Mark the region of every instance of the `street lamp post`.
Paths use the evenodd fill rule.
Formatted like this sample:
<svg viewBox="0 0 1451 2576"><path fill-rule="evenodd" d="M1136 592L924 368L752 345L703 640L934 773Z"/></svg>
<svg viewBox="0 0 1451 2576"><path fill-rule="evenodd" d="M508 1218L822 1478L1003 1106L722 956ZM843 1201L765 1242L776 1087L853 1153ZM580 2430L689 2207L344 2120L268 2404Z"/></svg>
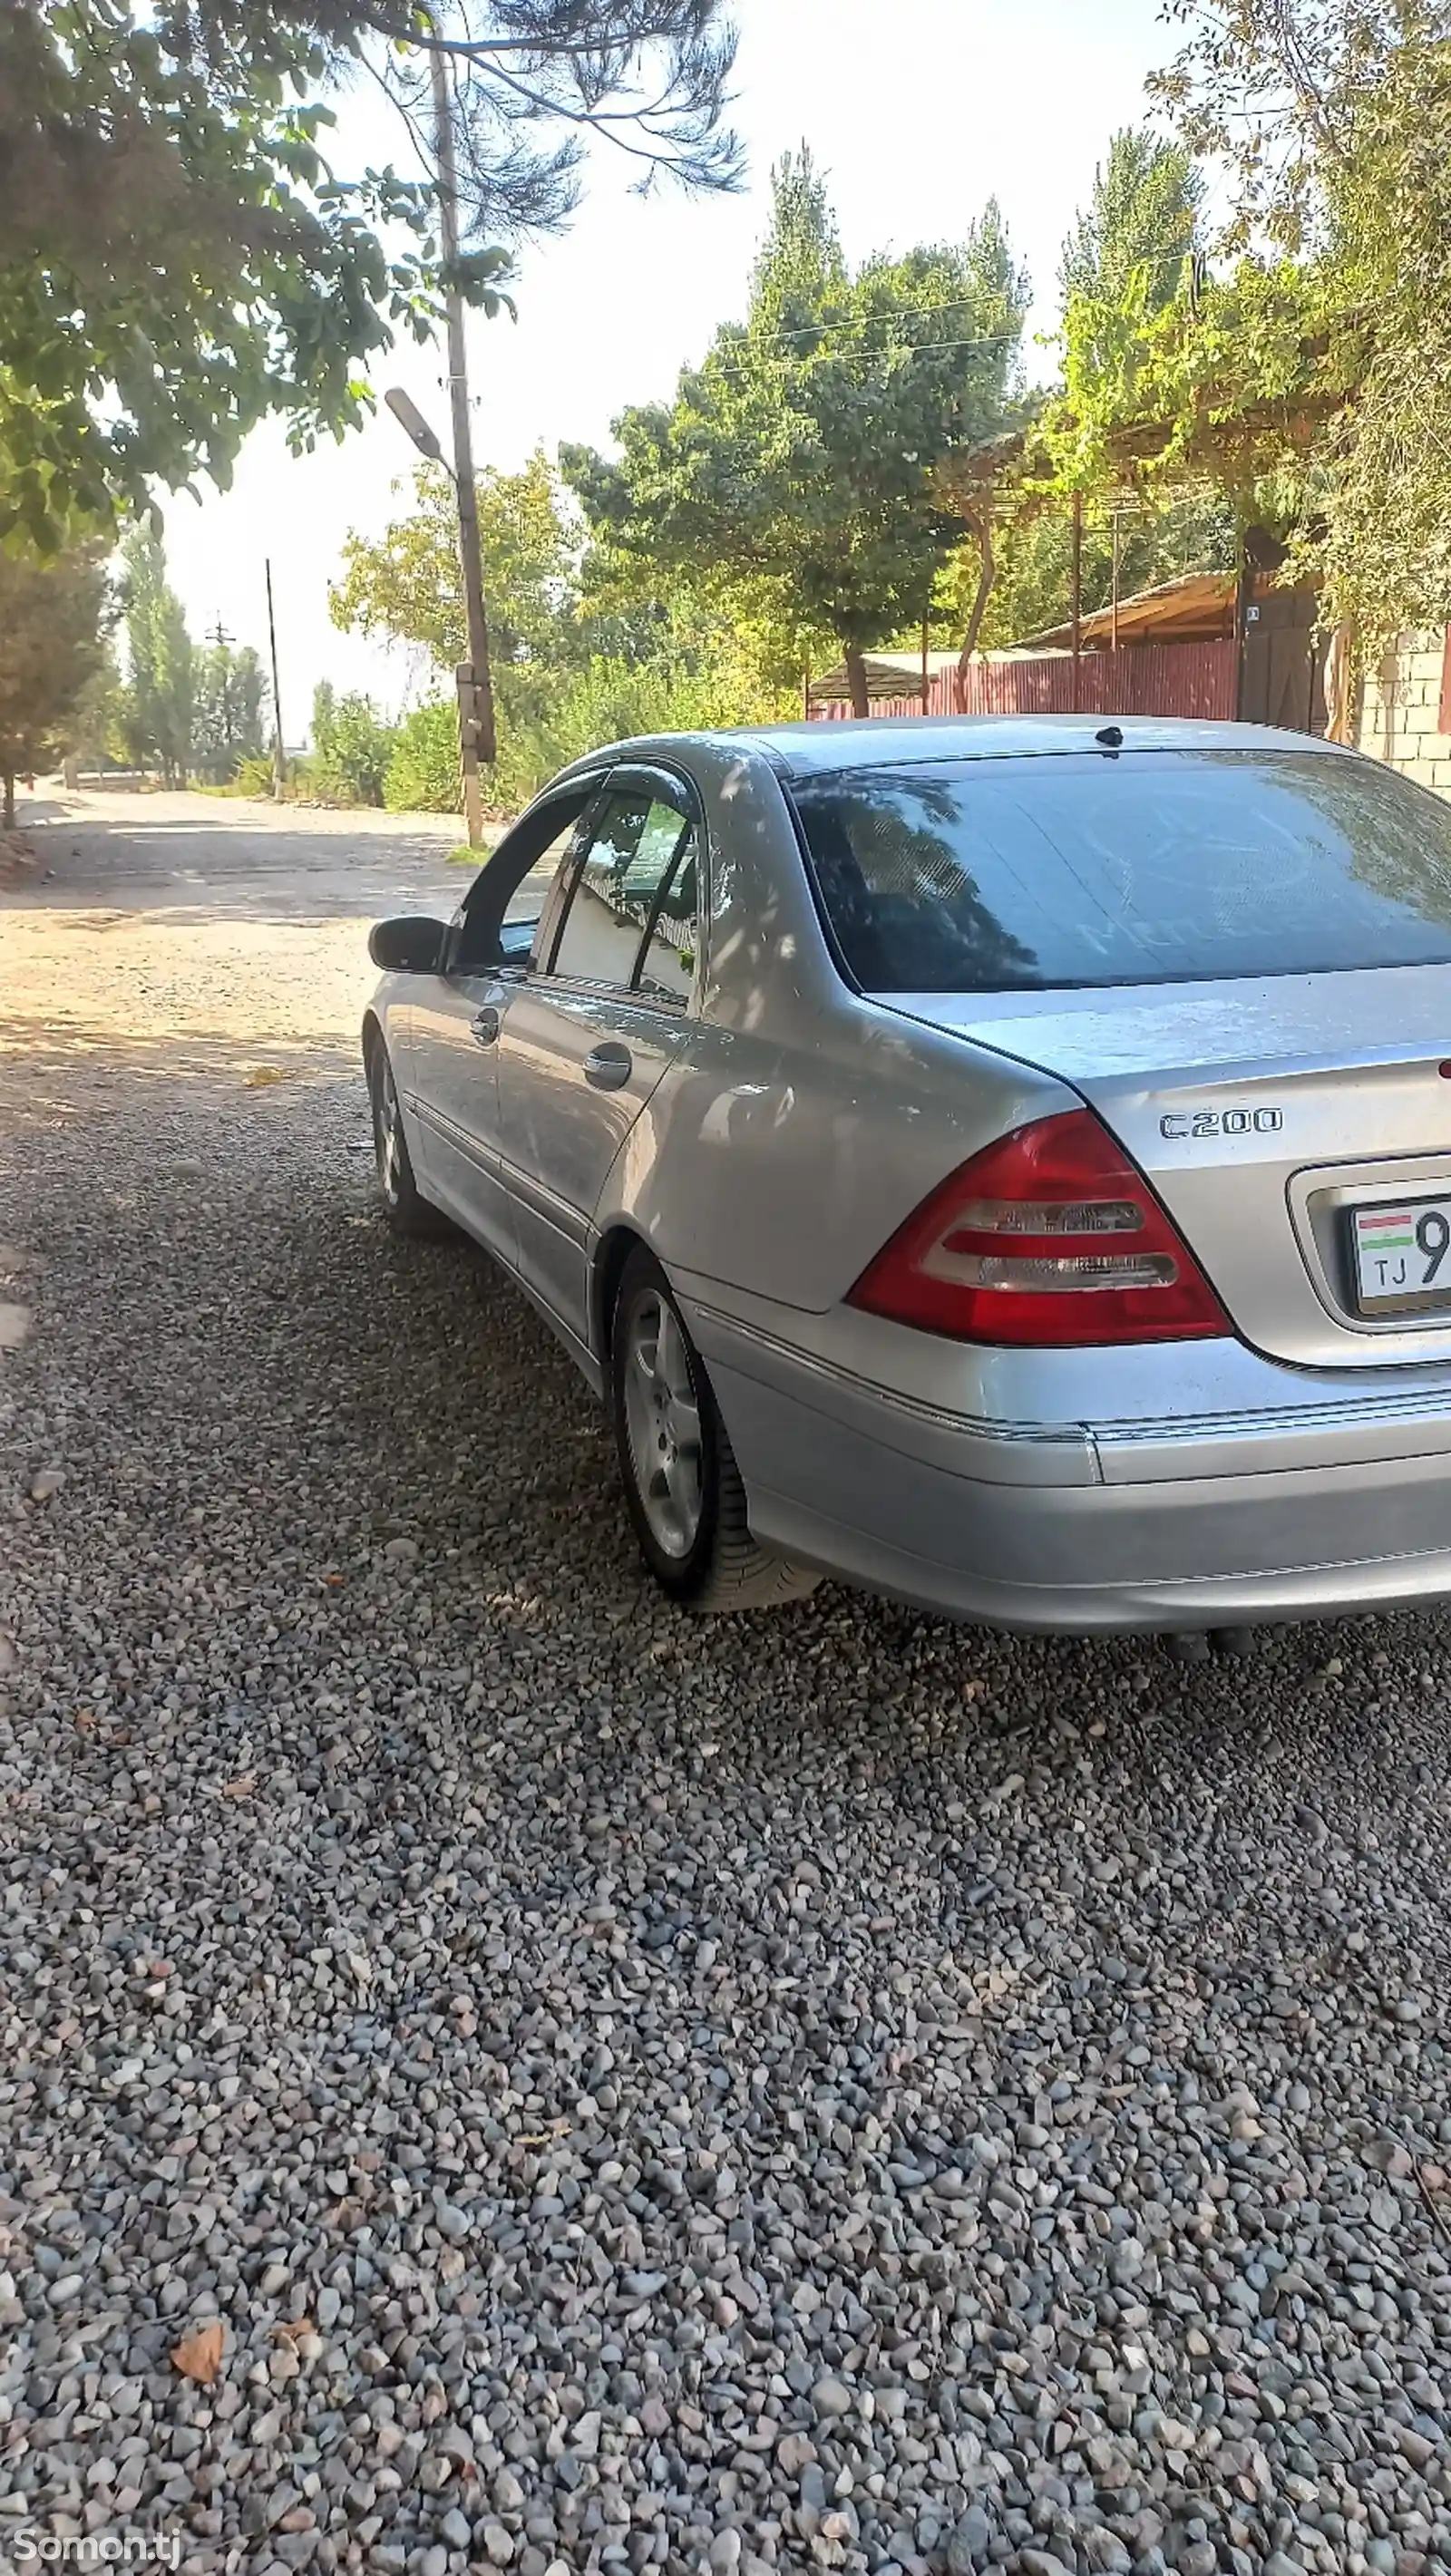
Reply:
<svg viewBox="0 0 1451 2576"><path fill-rule="evenodd" d="M431 461L441 462L454 482L458 506L460 562L471 650L469 659L455 666L461 768L466 825L470 846L481 846L483 836L479 762L494 760L495 734L476 517L470 468L467 512L464 499L465 485L459 470L450 467L435 432L402 388L386 390L384 401L419 452Z"/></svg>

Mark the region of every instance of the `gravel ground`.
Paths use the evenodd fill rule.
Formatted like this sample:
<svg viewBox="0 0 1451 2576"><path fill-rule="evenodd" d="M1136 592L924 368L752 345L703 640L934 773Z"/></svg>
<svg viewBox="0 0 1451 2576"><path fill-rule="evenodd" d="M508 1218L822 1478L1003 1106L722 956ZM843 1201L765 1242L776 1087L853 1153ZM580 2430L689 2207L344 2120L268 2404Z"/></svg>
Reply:
<svg viewBox="0 0 1451 2576"><path fill-rule="evenodd" d="M238 963L227 1031L132 1029L124 992L83 1049L23 1016L0 1058L1 1314L30 1311L29 1339L0 1330L0 1775L6 1832L0 1975L0 2558L86 2535L166 2534L187 2569L513 2570L848 2571L1407 2576L1451 2563L1451 2112L1442 2024L1450 1940L1446 1623L1387 1621L1288 1632L1253 1664L1178 1668L1144 1647L998 1641L827 1589L788 1614L695 1625L641 1586L599 1415L530 1312L460 1247L396 1244L371 1207L362 1085L327 1022L258 1060L276 1009L263 946ZM108 840L124 910L127 846ZM62 905L54 937L92 937Z"/></svg>

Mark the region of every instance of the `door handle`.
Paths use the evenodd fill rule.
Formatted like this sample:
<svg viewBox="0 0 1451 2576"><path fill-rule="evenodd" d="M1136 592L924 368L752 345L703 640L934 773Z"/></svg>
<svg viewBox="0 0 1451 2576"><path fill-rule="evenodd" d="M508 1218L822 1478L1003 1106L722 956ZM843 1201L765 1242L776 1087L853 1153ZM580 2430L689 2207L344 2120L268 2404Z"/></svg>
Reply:
<svg viewBox="0 0 1451 2576"><path fill-rule="evenodd" d="M471 1033L478 1045L487 1046L496 1042L500 1032L501 1021L498 1009L492 1006L484 1006L476 1014L471 1024Z"/></svg>
<svg viewBox="0 0 1451 2576"><path fill-rule="evenodd" d="M585 1058L583 1068L586 1080L595 1088L608 1091L622 1088L629 1080L633 1071L633 1060L629 1050L622 1043L606 1041L593 1048Z"/></svg>

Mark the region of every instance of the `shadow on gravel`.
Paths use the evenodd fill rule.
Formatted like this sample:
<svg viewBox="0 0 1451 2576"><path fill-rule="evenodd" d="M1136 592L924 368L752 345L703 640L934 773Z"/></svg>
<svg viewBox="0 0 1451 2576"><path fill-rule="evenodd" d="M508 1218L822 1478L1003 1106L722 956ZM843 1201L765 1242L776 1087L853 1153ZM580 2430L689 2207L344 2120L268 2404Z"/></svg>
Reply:
<svg viewBox="0 0 1451 2576"><path fill-rule="evenodd" d="M261 1593L294 1579L323 1634L355 1601L392 1585L388 1650L400 1666L467 1676L483 1651L503 1657L508 1690L556 1712L628 1809L636 1727L659 1728L686 1765L744 1768L794 1813L803 1754L823 1825L873 1806L938 1832L972 1885L971 1826L1014 1813L1082 1833L1105 1807L1153 1845L1181 1835L1185 1794L1202 1803L1196 1865L1224 1921L1265 1907L1265 1872L1297 1867L1346 1833L1377 1876L1393 1851L1397 1904L1445 1870L1444 1620L1404 1617L1270 1631L1252 1662L1178 1668L1149 1639L1032 1641L973 1631L829 1586L793 1610L712 1623L675 1611L645 1582L627 1529L604 1417L526 1301L461 1241L412 1246L390 1237L373 1204L365 1094L350 1049L206 1041L92 1050L71 1040L10 1057L0 1027L0 1141L25 1139L24 1164L57 1159L73 1187L48 1190L30 1367L39 1369L84 1324L73 1386L79 1444L101 1456L139 1420L146 1442L127 1470L150 1546L172 1545L200 1452L223 1455L230 1487L277 1498L288 1538L249 1502L240 1579ZM467 1774L488 1760L465 1678L455 1693L456 1758ZM613 1749L604 1712L629 1704L633 1724ZM562 1852L581 1823L567 1796L558 1805ZM1234 1862L1236 1835L1251 1814L1253 1854Z"/></svg>
<svg viewBox="0 0 1451 2576"><path fill-rule="evenodd" d="M772 2487L732 2424L645 2502L707 2517L670 2565L703 2567L713 2528L792 2523L777 2569L813 2564L839 2417L859 2385L928 2475L883 2504L871 2549L818 2561L929 2576L990 2562L943 2533L1002 2529L992 2564L1059 2565L1027 2542L1060 2489L1130 2536L1062 2566L1207 2571L1202 2515L1242 2537L1217 2565L1253 2576L1325 2488L1344 2533L1364 2462L1381 2518L1439 2515L1451 2315L1441 2191L1450 1785L1441 1619L1285 1631L1253 1665L1170 1666L1147 1644L1020 1641L954 1627L829 1587L786 1613L694 1622L641 1579L601 1413L528 1305L460 1243L400 1243L375 1208L361 1075L340 1052L197 1045L0 1058L0 1206L33 1337L0 1361L0 1777L20 1861L1 1963L29 2014L8 2077L36 2228L24 2407L52 2447L34 2510L68 2510L70 2469L47 2390L73 2300L106 2301L93 2350L190 2437L194 2394L165 2363L182 2323L220 2313L254 2428L218 2454L197 2530L255 2539L325 2400L339 2426L368 2390L495 2428L501 2391L580 2392L592 2443L659 2391L701 2427L721 2390L768 2395L821 2487ZM449 2564L419 2440L391 2488L386 2570ZM574 2567L601 2564L539 2429L497 2492L544 2495ZM311 2382L279 2366L279 2330L330 2354ZM105 2261L63 2272L77 2210ZM333 2564L376 2492L345 2488ZM853 2515L877 2514L853 2429Z"/></svg>
<svg viewBox="0 0 1451 2576"><path fill-rule="evenodd" d="M92 1053L71 1041L10 1058L0 1035L0 1155L37 1179L38 1232L14 1228L36 1266L17 1291L36 1312L29 1348L3 1363L19 1399L33 1376L62 1372L65 1473L80 1491L118 1475L133 1544L149 1560L220 1544L230 1583L340 1650L367 1633L399 1690L441 1700L460 1778L486 1786L496 1705L533 1709L561 1773L536 1822L569 1869L584 1825L564 1748L589 1744L591 1797L607 1791L602 1843L634 1830L642 1735L680 1781L736 1775L814 1841L890 1815L937 1839L954 1923L986 1899L1004 1836L1132 1834L1145 1858L1188 1844L1179 1915L1248 1937L1305 1868L1360 1872L1385 1923L1424 1903L1442 1921L1448 1787L1442 1618L1367 1620L1270 1632L1250 1663L1173 1666L1152 1639L1030 1640L970 1630L830 1586L787 1612L702 1622L672 1608L645 1581L627 1528L605 1417L525 1300L461 1240L411 1245L390 1237L373 1202L365 1091L348 1050L195 1041ZM142 1636L155 1616L144 1575L120 1615ZM499 1671L479 1702L481 1660Z"/></svg>
<svg viewBox="0 0 1451 2576"><path fill-rule="evenodd" d="M103 1226L111 1278L136 1290L110 1308L117 1360L150 1323L147 1275L161 1224L224 1282L228 1315L265 1326L255 1348L239 1337L228 1351L231 1397L252 1424L259 1466L275 1444L267 1403L282 1311L286 1319L289 1418L330 1411L345 1388L350 1420L369 1433L381 1509L399 1456L412 1461L419 1481L408 1488L420 1546L456 1545L507 1525L509 1597L542 1613L550 1585L611 1587L649 1605L649 1625L708 1666L723 1638L793 1639L810 1658L838 1658L849 1636L856 1668L837 1672L822 1721L890 1713L882 1688L923 1653L956 1669L953 1725L1031 1744L1079 1723L1092 1743L1112 1696L1117 1728L1193 1711L1205 1754L1293 1741L1314 1770L1323 1733L1350 1759L1358 1729L1390 1712L1379 1694L1360 1706L1354 1725L1340 1705L1348 1671L1441 1662L1447 1631L1439 1614L1262 1630L1262 1651L1250 1662L1174 1667L1152 1639L1034 1640L969 1629L831 1586L797 1608L717 1623L679 1614L644 1585L620 1504L605 1418L526 1299L461 1237L419 1246L392 1239L373 1205L366 1094L351 1045L196 1037L131 1043L67 1036L36 1045L32 1028L0 1023L0 1141L48 1130L97 1138L94 1191L78 1222ZM156 1119L155 1148L122 1192L108 1188L106 1128L136 1112ZM1012 1676L1012 1711L990 1718L1001 1679ZM195 1119L205 1131L187 1152L184 1132ZM1423 1697L1440 1673L1415 1676Z"/></svg>

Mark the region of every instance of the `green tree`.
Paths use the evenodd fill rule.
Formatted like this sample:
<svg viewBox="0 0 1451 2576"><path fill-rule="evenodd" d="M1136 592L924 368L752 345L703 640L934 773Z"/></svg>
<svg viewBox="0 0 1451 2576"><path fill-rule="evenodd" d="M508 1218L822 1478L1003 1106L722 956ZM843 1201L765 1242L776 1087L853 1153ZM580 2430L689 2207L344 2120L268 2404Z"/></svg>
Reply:
<svg viewBox="0 0 1451 2576"><path fill-rule="evenodd" d="M193 716L193 653L182 604L167 582L163 541L149 522L132 529L123 547L121 589L129 670L122 717L128 752L141 768L157 760L168 784L184 783L190 766Z"/></svg>
<svg viewBox="0 0 1451 2576"><path fill-rule="evenodd" d="M541 450L516 474L487 469L477 479L477 505L492 662L500 668L533 660L555 662L571 644L570 620L577 596L578 537L565 521L557 475ZM352 532L344 542L342 578L329 591L330 614L340 628L423 646L438 669L450 673L467 652L453 483L443 468L429 464L413 476L414 508L373 539Z"/></svg>
<svg viewBox="0 0 1451 2576"><path fill-rule="evenodd" d="M481 538L500 722L498 755L487 788L496 809L512 812L563 764L596 744L619 736L710 723L741 723L780 715L800 682L772 664L777 638L746 619L729 619L675 575L657 587L670 595L642 597L637 580L622 596L606 558L587 552L554 470L540 453L518 474L485 473L478 481ZM445 476L425 471L415 479L415 508L373 540L355 533L345 542L343 577L330 593L333 616L341 626L423 647L441 678L466 650L452 490ZM385 801L395 807L456 810L459 793L456 713L441 699L413 712L398 733L384 783ZM332 692L323 683L314 710L314 742L321 746L332 720Z"/></svg>
<svg viewBox="0 0 1451 2576"><path fill-rule="evenodd" d="M66 728L63 748L66 759L74 758L81 768L100 769L124 756L123 714L125 694L116 657L108 613L100 659L85 686Z"/></svg>
<svg viewBox="0 0 1451 2576"><path fill-rule="evenodd" d="M1183 146L1127 127L1113 134L1087 205L1065 240L1059 271L1065 367L1077 384L1102 377L1122 357L1125 313L1134 314L1135 328L1174 305L1202 252L1203 176ZM1115 519L1119 530L1119 589L1125 596L1189 570L1233 568L1237 522L1232 500L1211 490L1194 495L1111 488L1105 476L1084 507L1080 594L1089 612L1107 603L1112 593ZM1045 508L1030 489L1025 511L996 525L991 595L975 639L987 646L1005 645L1063 623L1071 614L1072 540L1069 501L1064 493ZM981 578L983 528L981 523L945 587L948 603L961 606L974 597Z"/></svg>
<svg viewBox="0 0 1451 2576"><path fill-rule="evenodd" d="M381 805L384 800L384 782L394 744L394 731L378 714L370 698L360 693L335 694L330 684L320 683L314 693L312 725L312 781L321 797L343 805Z"/></svg>
<svg viewBox="0 0 1451 2576"><path fill-rule="evenodd" d="M579 198L585 143L597 137L629 154L647 180L665 170L697 188L735 185L740 149L723 120L734 45L713 0L448 0L425 12L412 0L166 0L0 0L0 536L17 526L42 550L79 518L102 526L145 503L152 477L176 489L203 472L224 483L243 436L265 413L282 411L298 445L357 423L371 398L362 372L401 327L428 336L441 310L433 175L337 171L326 158L331 96L366 68L396 100L411 155L427 135L431 57L442 54L452 90L467 249L453 279L475 303L497 310L504 254L488 244L562 226Z"/></svg>
<svg viewBox="0 0 1451 2576"><path fill-rule="evenodd" d="M457 813L462 809L457 713L450 701L433 701L412 710L397 727L383 783L383 802L390 811L433 811Z"/></svg>
<svg viewBox="0 0 1451 2576"><path fill-rule="evenodd" d="M235 744L239 759L263 757L266 745L266 718L270 711L271 693L258 650L248 645L237 653L233 674L232 704L235 723Z"/></svg>
<svg viewBox="0 0 1451 2576"><path fill-rule="evenodd" d="M81 543L42 565L0 552L0 786L3 790L3 825L9 829L15 822L15 779L67 750L87 695L103 668L107 599L102 547Z"/></svg>
<svg viewBox="0 0 1451 2576"><path fill-rule="evenodd" d="M195 691L194 650L181 600L168 583L163 539L148 523L131 530L122 549L122 596L125 610L124 629L131 677L127 709L138 758L158 760L167 784L184 784L190 768Z"/></svg>
<svg viewBox="0 0 1451 2576"><path fill-rule="evenodd" d="M1160 471L1215 449L1240 480L1270 478L1297 522L1294 569L1320 576L1328 614L1373 650L1404 625L1439 624L1451 616L1451 0L1175 0L1185 39L1176 62L1151 85L1192 152L1216 157L1227 174L1231 205L1224 246L1241 254L1237 267L1191 308L1184 300L1154 322L1133 396L1140 413L1150 395L1172 428ZM1096 427L1111 434L1119 423L1104 402Z"/></svg>
<svg viewBox="0 0 1451 2576"><path fill-rule="evenodd" d="M259 654L251 646L236 650L226 641L210 644L195 657L192 755L198 772L211 783L221 785L234 779L243 760L262 757L264 747L264 709L268 694Z"/></svg>
<svg viewBox="0 0 1451 2576"><path fill-rule="evenodd" d="M1123 296L1136 270L1147 272L1153 305L1170 302L1179 282L1185 257L1199 247L1205 178L1185 147L1154 136L1142 128L1122 128L1111 137L1107 159L1097 167L1089 206L1079 215L1064 244L1059 271L1060 295L1065 312L1076 296L1113 299Z"/></svg>
<svg viewBox="0 0 1451 2576"><path fill-rule="evenodd" d="M562 451L562 466L623 586L654 598L663 576L678 575L737 614L761 616L805 642L826 635L845 657L857 711L867 710L863 654L927 613L938 573L960 531L936 489L935 470L948 450L982 440L1003 421L1019 348L1027 290L993 205L962 246L917 249L900 258L874 257L852 274L841 251L822 180L805 148L773 171L773 221L756 268L747 321L720 329L701 368L683 373L674 404L630 410L615 425L619 462L577 449Z"/></svg>

